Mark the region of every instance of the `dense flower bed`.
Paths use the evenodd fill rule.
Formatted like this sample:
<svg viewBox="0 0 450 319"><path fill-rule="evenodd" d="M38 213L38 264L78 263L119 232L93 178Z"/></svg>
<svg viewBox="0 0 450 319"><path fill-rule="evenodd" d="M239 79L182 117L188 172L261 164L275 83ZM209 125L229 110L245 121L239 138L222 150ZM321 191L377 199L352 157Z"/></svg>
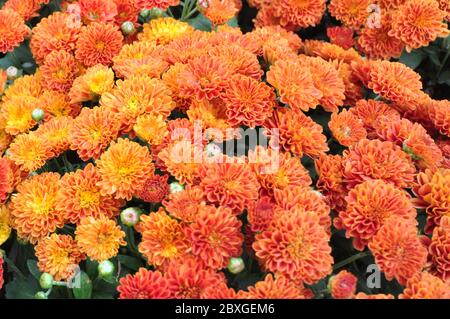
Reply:
<svg viewBox="0 0 450 319"><path fill-rule="evenodd" d="M299 298L450 298L450 104L447 94L450 84L449 1L428 0L271 0L87 0L71 1L9 0L0 2L0 295L9 298Z"/></svg>

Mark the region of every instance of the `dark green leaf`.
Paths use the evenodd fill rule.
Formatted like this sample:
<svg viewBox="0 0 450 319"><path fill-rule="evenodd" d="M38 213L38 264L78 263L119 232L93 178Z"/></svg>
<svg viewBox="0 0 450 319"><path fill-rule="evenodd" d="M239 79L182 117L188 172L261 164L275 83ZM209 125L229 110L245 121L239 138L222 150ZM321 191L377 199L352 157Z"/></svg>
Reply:
<svg viewBox="0 0 450 319"><path fill-rule="evenodd" d="M92 294L92 282L89 277L85 272L81 271L76 277L80 277L75 279L75 286L73 289L73 293L76 299L90 299Z"/></svg>
<svg viewBox="0 0 450 319"><path fill-rule="evenodd" d="M405 49L399 59L399 63L400 62L404 64L413 69L416 69L420 64L426 56L426 55L423 51L419 50L414 50L408 54Z"/></svg>
<svg viewBox="0 0 450 319"><path fill-rule="evenodd" d="M24 278L17 277L6 285L5 289L6 291L6 299L34 299L34 296L40 289L38 282L33 278L34 277L30 275Z"/></svg>
<svg viewBox="0 0 450 319"><path fill-rule="evenodd" d="M429 60L434 64L434 65L439 67L441 64L438 54L436 51L433 52L428 55Z"/></svg>
<svg viewBox="0 0 450 319"><path fill-rule="evenodd" d="M117 257L120 263L126 267L132 270L136 271L141 267L143 267L143 265L142 261L137 258L129 256L123 255L118 255Z"/></svg>
<svg viewBox="0 0 450 319"><path fill-rule="evenodd" d="M98 274L98 262L96 261L94 261L89 258L87 258L86 261L86 271L87 275L91 278L96 278Z"/></svg>
<svg viewBox="0 0 450 319"><path fill-rule="evenodd" d="M30 260L27 260L27 266L30 273L35 279L39 280L40 276L41 276L41 272L39 270L37 265L37 261L32 259L28 259Z"/></svg>
<svg viewBox="0 0 450 319"><path fill-rule="evenodd" d="M437 82L440 84L445 84L443 83L450 85L450 69L441 73L438 78Z"/></svg>

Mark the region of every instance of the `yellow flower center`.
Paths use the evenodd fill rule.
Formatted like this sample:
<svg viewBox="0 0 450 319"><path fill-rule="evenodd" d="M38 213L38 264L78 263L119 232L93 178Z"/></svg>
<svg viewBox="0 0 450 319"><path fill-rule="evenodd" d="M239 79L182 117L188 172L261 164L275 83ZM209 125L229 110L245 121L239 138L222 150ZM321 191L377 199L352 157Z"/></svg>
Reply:
<svg viewBox="0 0 450 319"><path fill-rule="evenodd" d="M79 204L81 208L88 208L98 206L100 202L100 196L99 192L88 190L84 190L79 192L78 196L79 202Z"/></svg>
<svg viewBox="0 0 450 319"><path fill-rule="evenodd" d="M98 51L102 51L104 50L106 46L104 42L100 41L96 43L96 46L95 46Z"/></svg>

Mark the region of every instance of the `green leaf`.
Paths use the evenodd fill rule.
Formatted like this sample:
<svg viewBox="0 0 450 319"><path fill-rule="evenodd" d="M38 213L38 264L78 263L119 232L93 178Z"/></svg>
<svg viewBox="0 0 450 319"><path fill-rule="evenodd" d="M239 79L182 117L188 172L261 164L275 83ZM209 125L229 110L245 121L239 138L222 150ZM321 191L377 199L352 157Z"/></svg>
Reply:
<svg viewBox="0 0 450 319"><path fill-rule="evenodd" d="M232 27L236 27L240 26L238 24L238 19L236 15L235 17L234 17L227 22L228 25Z"/></svg>
<svg viewBox="0 0 450 319"><path fill-rule="evenodd" d="M39 270L37 265L37 261L32 259L28 259L30 260L27 260L27 266L30 273L35 279L39 280L40 276L41 276L41 272Z"/></svg>
<svg viewBox="0 0 450 319"><path fill-rule="evenodd" d="M441 73L438 78L437 82L440 84L445 84L450 85L450 69Z"/></svg>
<svg viewBox="0 0 450 319"><path fill-rule="evenodd" d="M434 51L428 55L428 57L433 64L438 67L440 67L441 63L437 52L435 51Z"/></svg>
<svg viewBox="0 0 450 319"><path fill-rule="evenodd" d="M204 31L211 31L212 29L212 25L210 21L202 14L200 12L195 18L187 20L186 22L188 22L193 28Z"/></svg>
<svg viewBox="0 0 450 319"><path fill-rule="evenodd" d="M143 267L143 264L141 260L137 258L129 256L123 255L118 255L117 257L120 263L131 270L136 271L141 267Z"/></svg>
<svg viewBox="0 0 450 319"><path fill-rule="evenodd" d="M92 282L87 274L83 271L82 271L76 276L80 277L75 279L76 283L75 287L73 289L73 293L76 299L90 299L92 294Z"/></svg>
<svg viewBox="0 0 450 319"><path fill-rule="evenodd" d="M89 258L87 258L86 261L86 271L87 275L91 278L96 278L98 275L98 262L96 261L94 261Z"/></svg>
<svg viewBox="0 0 450 319"><path fill-rule="evenodd" d="M408 53L405 49L399 59L399 63L400 62L404 64L413 69L416 69L420 64L426 56L426 55L423 51L419 50L413 50L413 51L409 53Z"/></svg>
<svg viewBox="0 0 450 319"><path fill-rule="evenodd" d="M17 277L6 285L5 289L6 291L6 299L34 299L34 296L40 289L38 282L33 278L34 277L30 275L24 278Z"/></svg>

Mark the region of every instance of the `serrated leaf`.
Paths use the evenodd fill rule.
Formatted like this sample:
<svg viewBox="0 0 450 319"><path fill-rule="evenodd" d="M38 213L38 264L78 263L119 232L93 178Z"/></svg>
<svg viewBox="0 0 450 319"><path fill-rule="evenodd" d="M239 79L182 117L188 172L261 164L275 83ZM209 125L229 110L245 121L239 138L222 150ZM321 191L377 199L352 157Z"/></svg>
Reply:
<svg viewBox="0 0 450 319"><path fill-rule="evenodd" d="M399 63L400 62L404 64L413 69L415 69L419 66L426 56L426 55L423 51L419 50L413 50L413 51L409 53L408 53L405 49L399 59Z"/></svg>
<svg viewBox="0 0 450 319"><path fill-rule="evenodd" d="M143 265L142 261L137 258L129 256L123 255L118 255L117 257L119 262L126 267L134 271L136 271L141 267L143 267Z"/></svg>
<svg viewBox="0 0 450 319"><path fill-rule="evenodd" d="M27 277L23 278L17 277L6 285L5 288L6 293L5 295L7 299L34 299L34 296L40 289L38 282L34 279L32 275L28 275Z"/></svg>
<svg viewBox="0 0 450 319"><path fill-rule="evenodd" d="M82 271L76 276L80 276L76 280L76 285L72 290L75 298L78 299L90 299L92 294L92 282L87 274L83 271Z"/></svg>
<svg viewBox="0 0 450 319"><path fill-rule="evenodd" d="M27 266L30 273L35 279L39 280L40 276L41 276L41 272L39 270L37 265L37 261L32 259L28 259L30 260L27 260Z"/></svg>

